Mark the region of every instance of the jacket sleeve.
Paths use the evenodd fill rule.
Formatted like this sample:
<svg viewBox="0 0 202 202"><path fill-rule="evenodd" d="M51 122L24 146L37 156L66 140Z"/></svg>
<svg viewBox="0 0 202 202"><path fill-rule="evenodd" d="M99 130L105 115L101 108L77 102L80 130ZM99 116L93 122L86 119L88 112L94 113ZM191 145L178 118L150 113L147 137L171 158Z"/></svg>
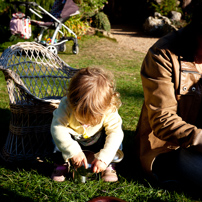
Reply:
<svg viewBox="0 0 202 202"><path fill-rule="evenodd" d="M72 130L72 129L68 127L69 123L68 122L70 115L70 111L68 110L67 103L67 99L65 98L63 98L60 103L58 109L56 109L53 113L53 118L51 126L51 132L53 139L55 143L58 148L62 153L64 160L67 161L67 159L71 158L75 155L82 151L80 146L77 141L73 140L70 134Z"/></svg>
<svg viewBox="0 0 202 202"><path fill-rule="evenodd" d="M177 114L177 110L178 104L175 94L174 81L174 68L173 63L171 59L171 55L169 51L165 49L159 49L154 47L149 50L143 62L141 70L141 75L144 94L145 102L148 112L148 116L150 125L153 131L155 136L162 140L174 143L178 146L185 147L185 148L191 145L201 144L199 140L202 140L202 136L201 129L196 128L195 126L187 123Z"/></svg>
<svg viewBox="0 0 202 202"><path fill-rule="evenodd" d="M96 158L104 162L108 165L113 159L122 142L123 138L122 121L122 120L119 114L118 115L118 111L112 113L105 117L103 124L106 134L106 140L104 146L104 148L100 150L101 151L95 154L95 158Z"/></svg>

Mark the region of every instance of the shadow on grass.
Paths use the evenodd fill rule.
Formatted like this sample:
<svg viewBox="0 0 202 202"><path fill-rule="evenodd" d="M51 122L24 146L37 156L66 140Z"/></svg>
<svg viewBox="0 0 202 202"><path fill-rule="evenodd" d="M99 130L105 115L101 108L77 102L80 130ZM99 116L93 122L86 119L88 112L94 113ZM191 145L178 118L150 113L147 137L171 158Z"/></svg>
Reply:
<svg viewBox="0 0 202 202"><path fill-rule="evenodd" d="M194 185L190 184L189 186L170 181L170 182L162 184L157 183L157 182L152 179L148 179L144 173L141 168L140 162L139 161L135 155L135 149L134 145L135 137L135 131L132 131L124 130L124 138L123 145L124 159L118 164L117 165L117 172L123 177L127 179L127 181L134 181L145 186L146 187L151 188L158 190L160 189L167 190L171 193L175 192L176 193L180 194L184 194L186 197L191 198L194 200L198 200L201 198L202 200L202 194L201 190ZM154 201L151 198L150 201Z"/></svg>
<svg viewBox="0 0 202 202"><path fill-rule="evenodd" d="M1 149L4 143L5 143L8 132L9 126L10 114L11 114L9 109L1 109L0 107L0 128L1 132L0 139L0 147Z"/></svg>
<svg viewBox="0 0 202 202"><path fill-rule="evenodd" d="M135 150L134 146L135 136L135 132L133 131L124 130L125 137L123 143L123 147L124 157L121 162L117 164L117 173L128 181L136 182L140 185L150 188L158 190L168 190L172 194L173 192L186 195L186 197L190 198L197 200L202 196L201 191L196 189L196 188L191 186L186 188L173 183L161 185L163 184L158 184L150 180L146 180L146 178L141 168L138 160L135 156ZM34 170L40 175L50 178L52 172L54 167L52 157L50 154L43 162L36 161L28 162L20 162L10 163L3 161L5 160L0 159L0 167L14 171L24 170L29 171ZM5 201L9 201L5 199L10 199L11 194L14 202L16 198L21 201L32 201L31 199L26 197L20 196L13 192L8 190L1 187L0 190L0 195ZM150 201L154 201L156 200L151 198ZM5 131L8 129L5 127ZM9 112L4 112L7 113Z"/></svg>
<svg viewBox="0 0 202 202"><path fill-rule="evenodd" d="M28 197L22 196L19 195L12 191L10 191L7 189L5 189L1 187L0 190L0 198L1 202L14 202L18 201L23 202L30 202L34 201L34 200Z"/></svg>
<svg viewBox="0 0 202 202"><path fill-rule="evenodd" d="M135 150L134 145L135 137L134 139L135 132L133 131L124 130L124 134L123 147L124 157L122 161L121 162L117 164L117 169L118 173L129 181L134 180L138 180L142 179L139 177L142 176L142 173L138 159L135 156Z"/></svg>
<svg viewBox="0 0 202 202"><path fill-rule="evenodd" d="M4 167L8 169L17 171L19 169L24 169L28 171L33 170L31 169L36 169L39 174L46 176L50 176L53 169L52 163L47 161L43 162L35 161L26 161L12 162L12 163L4 161L0 156L0 166ZM0 140L0 152L1 152L3 147L5 144L9 129L10 114L11 114L9 109L1 109L0 107L0 115L1 113L0 120L0 127L1 131ZM48 160L51 159L51 156L46 158L48 158Z"/></svg>
<svg viewBox="0 0 202 202"><path fill-rule="evenodd" d="M8 162L4 160L5 159L0 158L0 166L10 170L15 171L24 170L30 172L28 171L36 170L38 174L46 177L50 177L54 167L53 162L51 162L51 158L49 157L45 157L47 158L43 161L39 160L41 161L36 160L28 161L9 162Z"/></svg>
<svg viewBox="0 0 202 202"><path fill-rule="evenodd" d="M118 91L120 93L121 97L126 98L133 97L131 98L139 99L143 101L144 99L144 95L141 89L132 89L134 88L129 89L126 91L127 90L123 88L119 88Z"/></svg>

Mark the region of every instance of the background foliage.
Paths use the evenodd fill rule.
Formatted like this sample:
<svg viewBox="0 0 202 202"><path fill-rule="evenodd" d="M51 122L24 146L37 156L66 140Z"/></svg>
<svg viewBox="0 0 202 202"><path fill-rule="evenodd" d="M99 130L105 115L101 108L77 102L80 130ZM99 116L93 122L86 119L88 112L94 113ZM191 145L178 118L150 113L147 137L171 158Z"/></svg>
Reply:
<svg viewBox="0 0 202 202"><path fill-rule="evenodd" d="M111 25L108 18L103 12L100 12L96 14L92 23L92 25L95 25L93 26L99 29L105 30L109 32L110 32L111 28Z"/></svg>
<svg viewBox="0 0 202 202"><path fill-rule="evenodd" d="M159 3L153 2L150 3L150 5L154 10L154 11L159 13L164 16L168 16L171 11L175 11L182 12L182 11L178 2L180 1L172 0L163 0Z"/></svg>
<svg viewBox="0 0 202 202"><path fill-rule="evenodd" d="M105 3L107 3L107 0L75 0L75 4L76 3L79 5L82 18L87 18L87 19L93 16L97 13L104 8Z"/></svg>
<svg viewBox="0 0 202 202"><path fill-rule="evenodd" d="M186 13L182 10L180 5L177 0L162 0L161 3L158 3L154 0L141 0L142 3L134 1L130 2L128 0L124 1L118 0L101 0L73 0L79 7L80 14L72 17L67 21L66 20L65 25L75 32L78 37L82 36L86 34L90 27L93 27L107 31L110 31L111 25L111 19L115 18L119 19L118 24L122 18L124 24L130 23L134 23L140 22L144 23L143 14L141 15L143 11L145 20L149 15L153 15L153 12L158 12L165 16L169 15L169 12L173 10L181 12L184 20L188 22L190 21L190 14ZM0 0L0 19L1 23L0 30L1 34L0 43L7 41L12 41L17 42L17 38L11 35L9 28L9 23L11 18L11 14L15 12L12 2L16 0ZM32 0L36 2L48 11L50 11L55 0ZM35 37L39 32L39 28L32 26L32 33ZM33 14L32 19L34 19L37 17ZM179 27L184 25L181 21ZM70 33L65 32L66 37ZM24 11L22 7L22 12ZM25 1L27 0L20 0Z"/></svg>
<svg viewBox="0 0 202 202"><path fill-rule="evenodd" d="M80 14L72 17L64 23L67 26L77 34L75 35L81 36L85 34L88 30L93 19L92 17L98 13L102 10L107 0L75 0L75 2L79 7ZM12 3L12 2L16 0L0 0L0 17L1 25L0 30L1 34L0 43L7 41L14 41L16 42L20 40L16 37L12 36L9 29L9 24L12 17L12 13L16 12ZM49 12L50 12L54 2L54 0L33 0L33 2L35 2ZM105 30L105 26L108 31L110 30L109 26L109 22L107 17L104 13L100 18L101 22L103 18L107 25L102 26ZM33 36L36 36L39 32L39 28L35 27L32 26L32 30ZM21 6L20 9L21 12L25 12L25 7ZM30 17L33 19L37 19L36 15L32 14ZM65 32L65 36L67 36L70 34L67 32ZM21 0L22 2L27 0Z"/></svg>
<svg viewBox="0 0 202 202"><path fill-rule="evenodd" d="M12 2L14 2L14 0L0 0L0 19L1 23L0 30L1 34L0 43L7 41L16 41L17 39L17 38L12 36L9 27L10 21L12 17L12 13L15 13L16 11ZM53 4L54 0L35 0L33 1L37 3L40 5L45 9L49 11ZM22 10L20 11L25 12L25 7L21 7ZM21 0L21 2L26 2L26 0ZM33 28L33 32L35 31Z"/></svg>

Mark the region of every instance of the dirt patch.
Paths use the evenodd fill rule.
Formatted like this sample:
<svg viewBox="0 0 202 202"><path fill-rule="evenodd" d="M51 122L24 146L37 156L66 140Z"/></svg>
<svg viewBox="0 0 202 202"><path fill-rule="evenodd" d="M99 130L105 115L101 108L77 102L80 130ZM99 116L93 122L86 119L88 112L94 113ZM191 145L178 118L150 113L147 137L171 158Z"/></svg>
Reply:
<svg viewBox="0 0 202 202"><path fill-rule="evenodd" d="M130 25L112 25L111 33L115 39L116 39L120 46L126 47L130 49L144 53L146 53L148 50L159 38L149 36L145 34L142 30Z"/></svg>

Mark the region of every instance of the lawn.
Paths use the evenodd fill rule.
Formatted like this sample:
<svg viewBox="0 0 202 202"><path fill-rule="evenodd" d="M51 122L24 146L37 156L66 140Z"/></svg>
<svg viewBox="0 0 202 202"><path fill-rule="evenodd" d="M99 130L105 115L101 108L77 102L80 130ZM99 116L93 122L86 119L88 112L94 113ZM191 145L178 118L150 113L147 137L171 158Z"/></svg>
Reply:
<svg viewBox="0 0 202 202"><path fill-rule="evenodd" d="M98 179L84 183L80 183L74 182L71 178L61 183L53 182L50 177L53 167L53 163L51 158L44 159L44 162L39 162L15 164L9 164L0 159L0 201L56 201L79 202L86 202L91 199L98 196L115 196L128 202L141 201L200 201L200 195L192 191L187 191L178 187L174 190L169 187L161 187L145 179L134 157L134 134L139 117L143 100L143 94L140 76L140 67L145 54L133 51L126 48L119 47L118 43L113 40L96 36L84 36L79 42L80 51L78 55L73 55L71 51L71 42L67 43L67 48L66 52L58 54L62 59L71 66L75 68L82 68L90 66L94 66L103 67L112 71L115 76L117 89L121 95L122 105L119 112L123 120L123 129L125 135L123 145L123 149L125 156L122 162L116 165L119 176L119 181L115 183L108 183ZM0 109L1 115L0 119L1 133L1 137L0 146L2 147L6 137L8 129L10 116L8 95L3 74L0 72Z"/></svg>

